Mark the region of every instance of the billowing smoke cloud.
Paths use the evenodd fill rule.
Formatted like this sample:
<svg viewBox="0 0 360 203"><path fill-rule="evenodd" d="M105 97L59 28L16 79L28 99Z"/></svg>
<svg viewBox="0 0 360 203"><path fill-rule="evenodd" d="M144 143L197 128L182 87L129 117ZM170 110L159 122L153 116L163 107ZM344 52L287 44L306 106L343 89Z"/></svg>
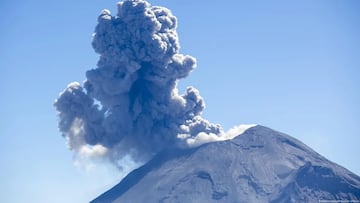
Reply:
<svg viewBox="0 0 360 203"><path fill-rule="evenodd" d="M204 100L200 96L198 90L193 87L188 87L183 95L178 93L177 84L178 80L187 76L196 67L196 61L193 57L179 53L179 43L176 30L177 20L167 8L152 6L144 0L128 0L118 3L118 12L116 16L112 16L108 10L104 10L98 18L92 44L94 49L100 56L97 67L86 72L86 79L83 86L77 82L70 83L56 101L54 105L59 113L59 129L67 140L70 149L84 156L91 157L107 157L116 162L129 154L136 160L145 160L164 148L195 146L207 142L224 139L224 134L220 126L209 122L200 116L205 107Z"/></svg>

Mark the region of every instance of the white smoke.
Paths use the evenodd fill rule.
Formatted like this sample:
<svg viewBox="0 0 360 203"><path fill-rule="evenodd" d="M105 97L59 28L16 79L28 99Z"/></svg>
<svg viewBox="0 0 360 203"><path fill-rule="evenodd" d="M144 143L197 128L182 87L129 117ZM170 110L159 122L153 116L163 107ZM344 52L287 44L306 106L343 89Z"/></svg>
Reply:
<svg viewBox="0 0 360 203"><path fill-rule="evenodd" d="M83 85L76 82L70 83L55 102L55 106L59 114L59 128L68 143L70 149L83 156L92 157L105 157L116 163L130 155L135 161L145 161L164 148L197 146L203 143L227 139L227 135L219 125L210 122L202 118L201 114L205 107L204 99L199 95L198 90L193 87L188 87L183 95L178 93L177 84L178 80L187 76L196 66L196 60L192 56L180 54L179 50L180 46L176 30L177 20L167 8L152 6L144 0L126 0L118 4L118 13L114 16L107 10L103 10L98 20L92 43L94 50L100 55L97 67L86 72L86 80ZM230 134L234 134L234 129Z"/></svg>
<svg viewBox="0 0 360 203"><path fill-rule="evenodd" d="M186 137L186 141L189 147L196 147L206 143L212 142L229 140L234 138L242 134L248 129L253 127L257 125L255 124L241 124L230 129L225 133L219 134L221 135L210 133L205 133L201 132L197 135L194 137L187 137L183 135L179 135L179 137Z"/></svg>

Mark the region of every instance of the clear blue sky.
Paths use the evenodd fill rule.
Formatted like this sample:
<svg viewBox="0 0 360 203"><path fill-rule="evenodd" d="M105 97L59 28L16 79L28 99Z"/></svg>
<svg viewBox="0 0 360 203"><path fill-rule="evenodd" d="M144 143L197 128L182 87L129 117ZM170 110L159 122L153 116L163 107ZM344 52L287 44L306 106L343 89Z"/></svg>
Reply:
<svg viewBox="0 0 360 203"><path fill-rule="evenodd" d="M294 136L329 159L360 175L360 106L360 0L252 1L197 1L153 0L151 4L166 6L178 17L179 23L178 31L182 48L180 52L197 57L198 67L190 76L179 83L181 91L189 84L199 89L208 106L203 116L213 122L220 123L226 129L242 123L255 123L267 126ZM101 9L108 8L115 14L117 1L100 1L2 0L0 6L2 13L0 20L0 91L1 95L0 128L0 202L86 202L117 182L120 176L110 169L100 167L86 171L73 166L72 153L66 149L65 142L57 130L57 121L53 101L69 82L85 80L85 70L95 67L98 58L91 47L91 36Z"/></svg>

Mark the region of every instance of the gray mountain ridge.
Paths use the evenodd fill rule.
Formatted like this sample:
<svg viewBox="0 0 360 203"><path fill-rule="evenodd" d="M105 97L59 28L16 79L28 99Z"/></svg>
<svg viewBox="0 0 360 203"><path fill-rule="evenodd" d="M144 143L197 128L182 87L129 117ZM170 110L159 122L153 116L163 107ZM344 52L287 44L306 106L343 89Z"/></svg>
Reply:
<svg viewBox="0 0 360 203"><path fill-rule="evenodd" d="M164 203L171 202L227 202L231 203L246 202L333 202L339 201L360 202L360 177L344 168L328 160L295 138L263 126L257 125L231 140L209 143L193 149L168 149L161 152L146 164L130 173L118 184L92 201L91 203L123 202L127 203L154 202Z"/></svg>

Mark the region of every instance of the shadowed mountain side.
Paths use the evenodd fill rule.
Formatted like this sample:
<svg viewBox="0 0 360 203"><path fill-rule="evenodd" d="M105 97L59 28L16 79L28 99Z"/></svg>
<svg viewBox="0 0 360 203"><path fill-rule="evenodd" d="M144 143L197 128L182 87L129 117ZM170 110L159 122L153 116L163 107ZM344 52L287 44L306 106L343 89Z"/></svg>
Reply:
<svg viewBox="0 0 360 203"><path fill-rule="evenodd" d="M252 127L241 135L231 140L206 144L194 149L184 150L166 150L160 153L147 164L132 172L117 185L94 200L91 203L122 202L319 202L319 200L360 200L360 177L323 157L299 141L287 135L262 126Z"/></svg>
<svg viewBox="0 0 360 203"><path fill-rule="evenodd" d="M184 159L198 148L182 150L165 150L161 152L145 165L135 170L130 173L117 185L105 193L100 197L91 202L111 202L115 200L119 196L120 196L128 190L135 185L144 177L153 170L157 170L163 163L171 160L172 159Z"/></svg>

